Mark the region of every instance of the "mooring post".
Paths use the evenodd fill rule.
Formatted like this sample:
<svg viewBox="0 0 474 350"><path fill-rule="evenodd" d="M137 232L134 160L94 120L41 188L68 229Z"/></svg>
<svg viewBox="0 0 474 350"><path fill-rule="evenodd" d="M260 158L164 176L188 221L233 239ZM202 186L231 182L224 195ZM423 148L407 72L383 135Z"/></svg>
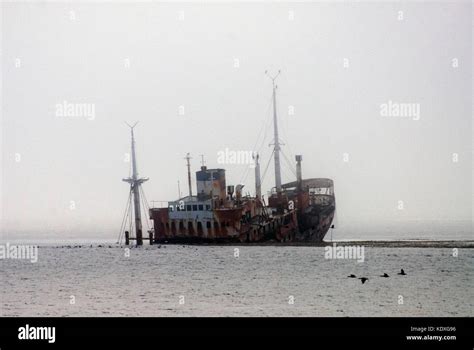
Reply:
<svg viewBox="0 0 474 350"><path fill-rule="evenodd" d="M149 239L150 245L153 245L153 232L149 231Z"/></svg>
<svg viewBox="0 0 474 350"><path fill-rule="evenodd" d="M125 244L128 245L129 245L130 242L129 231L125 231Z"/></svg>

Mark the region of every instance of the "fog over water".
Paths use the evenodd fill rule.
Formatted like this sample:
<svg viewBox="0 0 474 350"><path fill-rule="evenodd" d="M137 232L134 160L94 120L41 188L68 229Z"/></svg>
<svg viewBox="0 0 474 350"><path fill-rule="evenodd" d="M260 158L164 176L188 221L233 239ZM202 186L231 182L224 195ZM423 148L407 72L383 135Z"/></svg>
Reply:
<svg viewBox="0 0 474 350"><path fill-rule="evenodd" d="M128 176L130 163L125 161L130 148L129 130L124 122L140 121L136 129L139 175L151 178L143 187L149 201L176 200L179 180L182 193L186 194L187 178L184 155L191 151L193 172L199 169L202 153L208 166L226 168L227 184L245 183L245 190L254 195L253 171L248 164L218 164L218 154L224 150L261 152L262 173L271 153L271 82L263 72L282 72L278 80L278 115L285 155L293 165L295 154L303 154L303 178L324 177L334 179L336 199L335 239L473 239L472 23L472 4L468 2L409 2L218 3L2 3L1 229L3 240L112 240L117 237L128 194L128 185L120 180ZM261 186L266 193L274 185L272 164ZM294 175L283 159L283 182L294 181ZM328 309L327 314L335 314L338 310ZM419 314L431 314L428 308Z"/></svg>

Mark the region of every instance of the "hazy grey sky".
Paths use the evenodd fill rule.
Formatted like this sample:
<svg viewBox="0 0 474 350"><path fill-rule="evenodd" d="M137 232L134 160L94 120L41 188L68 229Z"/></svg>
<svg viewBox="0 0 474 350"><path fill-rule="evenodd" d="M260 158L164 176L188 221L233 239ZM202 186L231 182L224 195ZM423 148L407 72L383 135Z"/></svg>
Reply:
<svg viewBox="0 0 474 350"><path fill-rule="evenodd" d="M200 154L204 154L208 167L226 167L228 185L242 181L247 165L217 164L217 153L223 149L252 151L262 127L270 118L271 83L263 71L283 71L278 80L278 111L284 150L293 163L295 154L303 154L303 177L331 177L335 183L338 229L364 237L365 228L401 224L408 220L449 222L463 220L462 232L472 233L472 5L468 2L438 3L405 2L319 3L136 3L2 3L2 231L12 238L18 233L37 233L39 238L95 235L99 238L116 237L128 193L128 185L120 180L129 173L129 164L123 160L130 147L129 132L123 121L141 121L136 129L139 173L151 179L143 186L149 200L176 200L178 179L186 194L185 152L191 152L194 172L200 165ZM94 105L94 117L66 117L57 114L57 104L69 103ZM420 113L408 117L384 116L380 108L389 102L414 104ZM271 128L261 151L262 173L270 155ZM272 166L262 184L266 193L274 183ZM244 188L254 194L253 173L250 169ZM284 166L283 181L294 181L292 173Z"/></svg>

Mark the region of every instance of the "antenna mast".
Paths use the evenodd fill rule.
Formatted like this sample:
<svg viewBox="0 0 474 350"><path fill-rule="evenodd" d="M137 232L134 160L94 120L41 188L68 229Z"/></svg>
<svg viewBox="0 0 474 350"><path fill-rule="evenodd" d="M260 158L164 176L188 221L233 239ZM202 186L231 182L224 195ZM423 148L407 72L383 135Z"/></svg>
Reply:
<svg viewBox="0 0 474 350"><path fill-rule="evenodd" d="M277 118L276 101L276 92L277 86L275 83L276 78L279 76L281 71L279 70L275 76L271 76L266 70L265 73L272 81L273 91L273 110L274 132L274 159L275 167L274 165L275 171L275 185L277 193L281 193L282 189L281 178L280 152L281 149L280 146L281 145L279 139Z"/></svg>

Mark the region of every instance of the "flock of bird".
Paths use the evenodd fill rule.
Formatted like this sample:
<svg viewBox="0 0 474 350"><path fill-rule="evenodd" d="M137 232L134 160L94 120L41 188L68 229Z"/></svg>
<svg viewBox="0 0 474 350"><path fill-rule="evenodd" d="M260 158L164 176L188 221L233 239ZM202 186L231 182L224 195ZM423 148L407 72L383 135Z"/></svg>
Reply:
<svg viewBox="0 0 474 350"><path fill-rule="evenodd" d="M363 284L370 279L366 277L360 277L357 279L360 279L362 283ZM401 271L397 274L400 275L406 275L405 271L402 268ZM385 278L391 277L386 273L385 273L382 275L379 276ZM353 274L352 274L347 277L349 278L357 278L357 276Z"/></svg>

